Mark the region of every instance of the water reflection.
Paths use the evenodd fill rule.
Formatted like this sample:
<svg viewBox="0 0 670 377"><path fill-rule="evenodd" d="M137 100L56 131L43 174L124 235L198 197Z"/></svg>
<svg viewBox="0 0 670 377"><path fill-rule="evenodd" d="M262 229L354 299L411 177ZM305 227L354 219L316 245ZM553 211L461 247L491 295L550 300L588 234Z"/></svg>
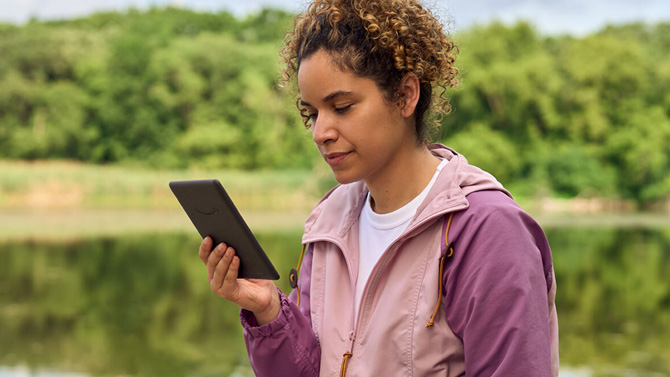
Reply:
<svg viewBox="0 0 670 377"><path fill-rule="evenodd" d="M656 231L641 229L619 230L562 229L547 232L554 254L554 261L560 294L557 298L561 336L560 341L561 361L573 365L591 365L596 369L595 376L670 376L670 285L667 279L670 274L670 230Z"/></svg>
<svg viewBox="0 0 670 377"><path fill-rule="evenodd" d="M196 250L199 240L191 235L156 234L57 244L36 242L0 243L0 375L19 376L18 370L50 370L52 376L63 374L149 376L251 376L238 320L238 309L211 295ZM553 250L559 289L558 304L561 329L561 361L564 366L587 366L592 376L666 376L670 370L670 289L666 279L670 274L670 231L627 230L558 229L547 231ZM298 261L300 232L264 234L259 237L282 275ZM287 292L288 284L283 278L279 284Z"/></svg>

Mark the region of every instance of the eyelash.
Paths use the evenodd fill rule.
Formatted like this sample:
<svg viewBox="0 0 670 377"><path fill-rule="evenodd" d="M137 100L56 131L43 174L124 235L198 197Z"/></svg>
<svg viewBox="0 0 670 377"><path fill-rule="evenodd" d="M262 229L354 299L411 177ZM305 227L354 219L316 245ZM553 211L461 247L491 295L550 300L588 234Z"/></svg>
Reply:
<svg viewBox="0 0 670 377"><path fill-rule="evenodd" d="M334 111L339 114L343 114L347 112L351 107L352 106L351 104L340 108L335 108Z"/></svg>

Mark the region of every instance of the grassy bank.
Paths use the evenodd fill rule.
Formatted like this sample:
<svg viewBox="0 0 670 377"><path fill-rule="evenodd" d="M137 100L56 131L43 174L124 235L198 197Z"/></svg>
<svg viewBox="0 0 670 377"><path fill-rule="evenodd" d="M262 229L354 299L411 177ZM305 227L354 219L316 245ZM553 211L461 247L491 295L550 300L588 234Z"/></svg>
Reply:
<svg viewBox="0 0 670 377"><path fill-rule="evenodd" d="M17 209L1 209L0 214L0 243L11 241L29 241L27 240L65 242L91 238L127 236L132 234L183 233L198 237L196 231L185 214L179 209ZM309 211L282 211L266 212L243 210L242 214L253 232L300 232Z"/></svg>
<svg viewBox="0 0 670 377"><path fill-rule="evenodd" d="M86 208L103 209L107 208L122 209L173 209L179 207L169 188L168 182L174 180L216 178L221 181L231 197L240 208L251 210L276 211L309 209L333 181L318 172L302 171L276 171L250 172L228 171L166 170L159 171L119 166L104 166L67 162L16 162L0 161L0 209L41 209Z"/></svg>
<svg viewBox="0 0 670 377"><path fill-rule="evenodd" d="M101 166L67 162L14 162L0 161L0 240L33 239L65 240L90 237L113 236L135 232L195 232L169 189L168 182L172 180L217 178L222 182L253 230L300 230L306 216L319 199L334 183L328 170L314 171L278 171L256 172L177 170L158 171L119 166ZM605 200L589 199L562 200L549 198L527 199L515 197L544 227L667 227L670 222L669 214L635 213Z"/></svg>
<svg viewBox="0 0 670 377"><path fill-rule="evenodd" d="M324 173L307 171L257 172L179 170L156 171L124 166L102 166L60 161L22 162L0 161L0 241L29 239L50 240L64 240L125 234L136 232L196 232L168 187L169 181L176 180L216 178L221 181L254 232L262 230L300 229L310 209L333 183Z"/></svg>

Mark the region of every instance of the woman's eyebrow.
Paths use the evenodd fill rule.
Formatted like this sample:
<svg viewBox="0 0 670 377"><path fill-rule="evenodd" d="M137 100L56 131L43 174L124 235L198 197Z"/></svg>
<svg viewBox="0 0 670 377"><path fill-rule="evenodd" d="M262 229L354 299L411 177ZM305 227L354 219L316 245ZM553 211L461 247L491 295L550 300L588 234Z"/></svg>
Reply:
<svg viewBox="0 0 670 377"><path fill-rule="evenodd" d="M346 91L340 90L332 93L328 95L322 99L322 102L328 102L333 100L339 97L353 94L353 92L351 91ZM300 105L303 106L308 106L313 107L313 106L303 100L300 100Z"/></svg>
<svg viewBox="0 0 670 377"><path fill-rule="evenodd" d="M353 94L353 92L349 91L344 91L340 90L332 93L323 98L322 102L328 102L333 100L341 96L344 96Z"/></svg>

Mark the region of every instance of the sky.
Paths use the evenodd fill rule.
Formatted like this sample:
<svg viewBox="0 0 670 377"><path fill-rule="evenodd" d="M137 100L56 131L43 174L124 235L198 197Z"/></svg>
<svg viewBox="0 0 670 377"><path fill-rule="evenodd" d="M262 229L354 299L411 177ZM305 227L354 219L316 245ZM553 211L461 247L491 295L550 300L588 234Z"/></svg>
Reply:
<svg viewBox="0 0 670 377"><path fill-rule="evenodd" d="M617 24L638 21L651 22L670 21L670 0L427 0L423 2L440 15L442 20L450 25L451 30L457 31L477 23L485 23L495 20L511 23L521 19L529 21L545 34L556 34L567 33L575 35L583 35L597 30L609 23ZM33 17L40 19L60 19L77 17L104 10L124 10L131 7L143 9L153 6L175 5L201 11L211 11L226 10L241 16L270 6L292 11L299 11L304 4L305 0L0 0L0 21L21 24Z"/></svg>

